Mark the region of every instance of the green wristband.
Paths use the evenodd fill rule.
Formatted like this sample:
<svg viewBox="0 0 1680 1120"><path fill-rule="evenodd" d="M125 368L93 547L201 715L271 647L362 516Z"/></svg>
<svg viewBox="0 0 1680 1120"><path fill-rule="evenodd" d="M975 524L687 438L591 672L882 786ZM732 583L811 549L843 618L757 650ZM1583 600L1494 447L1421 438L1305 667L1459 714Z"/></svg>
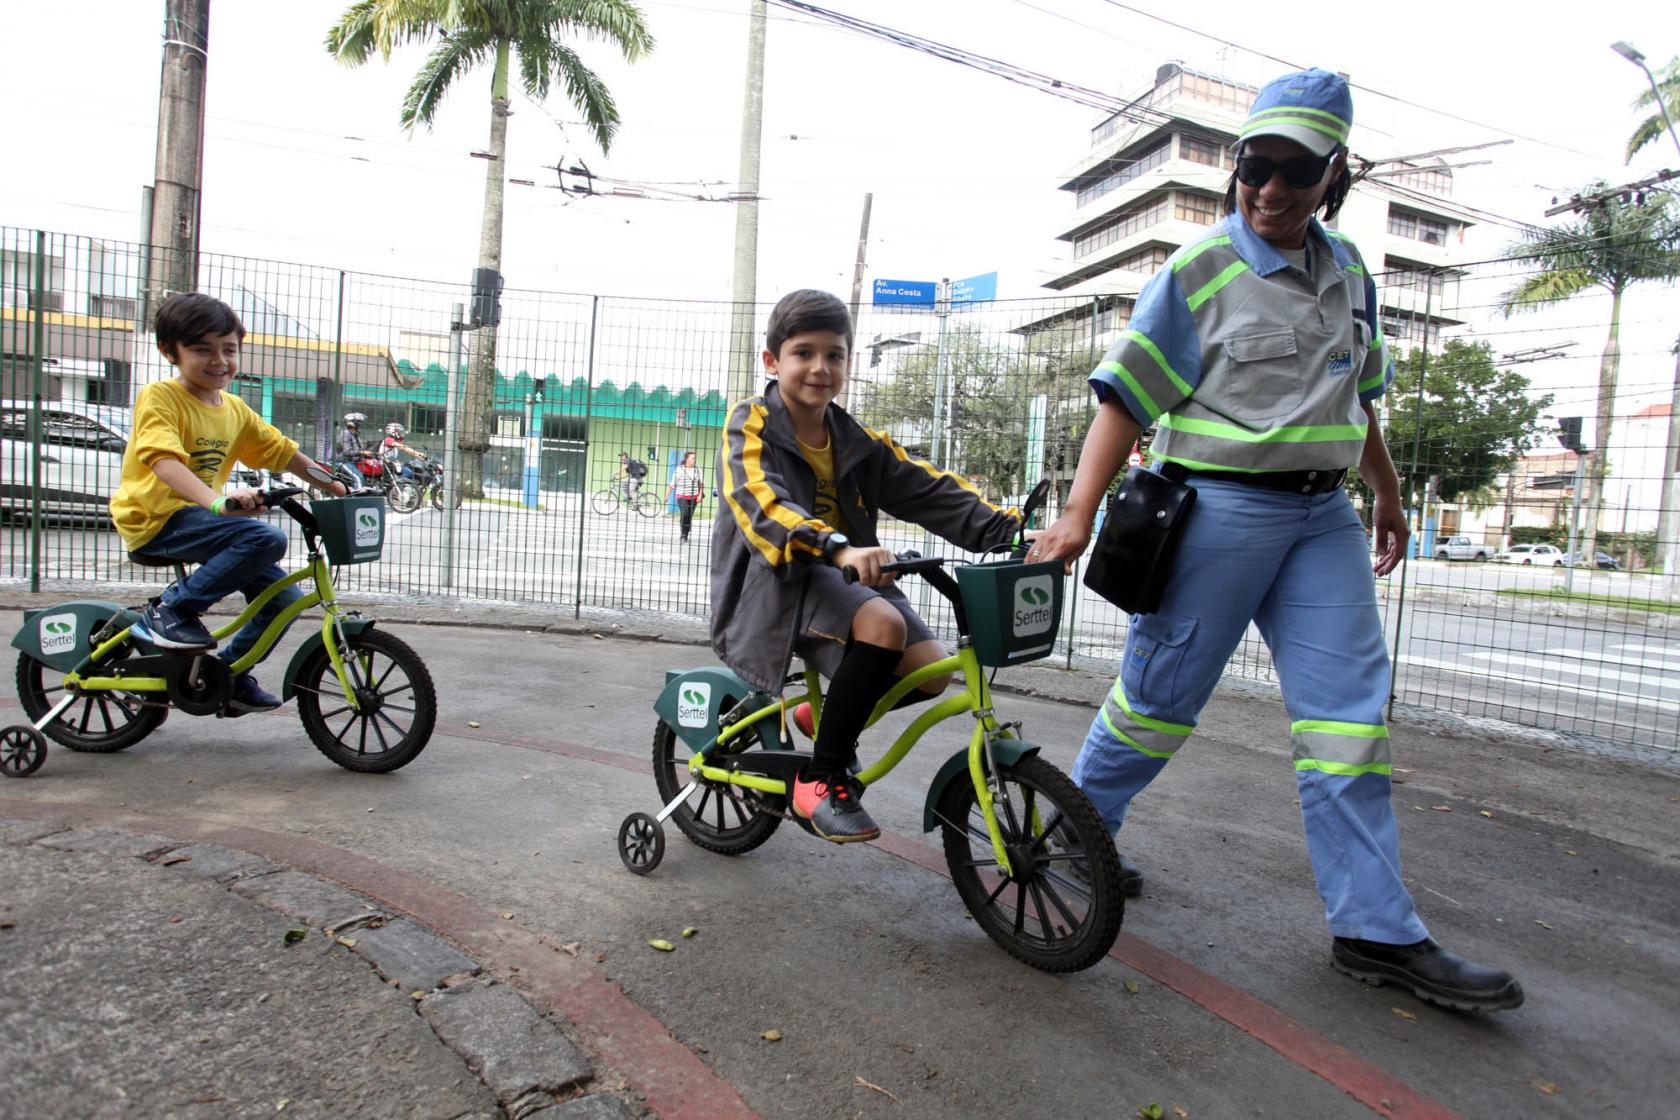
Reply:
<svg viewBox="0 0 1680 1120"><path fill-rule="evenodd" d="M210 508L213 513L219 516L224 515L225 506L228 499L224 496L219 496L212 501Z"/></svg>

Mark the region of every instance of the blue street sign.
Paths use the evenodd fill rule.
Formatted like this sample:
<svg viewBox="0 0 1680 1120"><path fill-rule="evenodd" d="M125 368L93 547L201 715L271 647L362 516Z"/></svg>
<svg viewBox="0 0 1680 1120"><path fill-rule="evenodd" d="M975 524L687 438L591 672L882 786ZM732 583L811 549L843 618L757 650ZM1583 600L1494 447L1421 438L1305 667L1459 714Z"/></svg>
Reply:
<svg viewBox="0 0 1680 1120"><path fill-rule="evenodd" d="M951 299L953 303L967 302L991 301L997 299L997 272L993 271L988 273L952 282Z"/></svg>
<svg viewBox="0 0 1680 1120"><path fill-rule="evenodd" d="M872 303L879 304L933 305L936 300L936 281L915 281L884 279L877 278L873 282Z"/></svg>

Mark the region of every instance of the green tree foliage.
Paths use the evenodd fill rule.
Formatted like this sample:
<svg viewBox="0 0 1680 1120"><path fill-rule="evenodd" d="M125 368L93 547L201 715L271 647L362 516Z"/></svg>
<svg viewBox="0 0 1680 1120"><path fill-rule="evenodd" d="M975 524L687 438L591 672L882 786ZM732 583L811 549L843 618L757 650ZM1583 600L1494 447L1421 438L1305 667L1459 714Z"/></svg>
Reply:
<svg viewBox="0 0 1680 1120"><path fill-rule="evenodd" d="M1633 103L1634 111L1649 113L1640 122L1628 141L1626 157L1630 162L1638 151L1666 135L1669 130L1662 113L1657 107L1655 92L1646 88ZM1662 68L1652 71L1670 120L1680 121L1680 56Z"/></svg>
<svg viewBox="0 0 1680 1120"><path fill-rule="evenodd" d="M1450 340L1441 353L1426 355L1417 349L1398 362L1385 437L1390 454L1402 476L1402 493L1420 490L1427 477L1436 476L1439 499L1450 502L1485 489L1531 448L1542 433L1539 417L1553 401L1552 395L1530 396L1528 379L1513 370L1496 366L1488 343Z"/></svg>
<svg viewBox="0 0 1680 1120"><path fill-rule="evenodd" d="M488 65L490 122L484 203L480 221L479 268L500 273L501 265L510 74L516 68L519 85L531 99L541 103L558 82L603 152L608 150L621 118L605 83L587 66L571 44L579 37L611 44L628 61L636 61L651 51L654 41L639 9L629 0L355 0L327 33L325 49L346 66L360 66L377 53L388 63L394 49L412 43L436 43L420 67L404 99L399 116L404 127L430 126L445 95L464 83L467 73ZM482 497L482 456L488 449L495 367L496 335L493 324L471 331L468 373L460 419L461 483L465 494Z"/></svg>

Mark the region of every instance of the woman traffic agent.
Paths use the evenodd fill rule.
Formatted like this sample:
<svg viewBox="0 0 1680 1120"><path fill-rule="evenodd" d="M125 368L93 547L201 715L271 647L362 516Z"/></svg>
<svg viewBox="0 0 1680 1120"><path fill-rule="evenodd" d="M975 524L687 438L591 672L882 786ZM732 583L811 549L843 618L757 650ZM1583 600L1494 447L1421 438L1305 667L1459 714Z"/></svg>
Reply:
<svg viewBox="0 0 1680 1120"><path fill-rule="evenodd" d="M1153 469L1196 488L1197 499L1157 613L1132 616L1119 677L1092 725L1073 775L1116 833L1130 803L1184 744L1251 620L1271 650L1288 714L1306 840L1331 931L1333 966L1368 983L1397 983L1430 1002L1461 1009L1515 1008L1524 998L1511 974L1471 963L1440 948L1430 937L1401 878L1384 707L1391 673L1372 578L1394 570L1409 535L1393 467L1372 407L1394 376L1380 328L1375 287L1356 247L1315 217L1334 218L1351 187L1346 155L1353 101L1343 77L1313 68L1279 77L1260 91L1239 137L1223 220L1203 240L1183 247L1140 293L1129 327L1089 378L1099 402L1063 516L1035 543L1032 559L1074 558L1085 552L1095 512L1142 428L1154 425ZM1342 482L1354 466L1374 493L1376 559Z"/></svg>

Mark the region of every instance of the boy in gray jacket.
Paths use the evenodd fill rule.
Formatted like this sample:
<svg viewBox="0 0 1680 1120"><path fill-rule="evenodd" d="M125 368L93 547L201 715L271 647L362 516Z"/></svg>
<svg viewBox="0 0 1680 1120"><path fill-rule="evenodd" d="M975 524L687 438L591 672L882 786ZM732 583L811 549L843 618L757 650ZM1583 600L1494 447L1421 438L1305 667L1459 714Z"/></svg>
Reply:
<svg viewBox="0 0 1680 1120"><path fill-rule="evenodd" d="M873 840L880 831L858 802L862 789L847 770L861 732L875 706L899 677L948 655L882 567L896 557L879 543L875 527L881 512L918 524L962 548L976 552L1009 541L1020 527L1019 512L991 506L965 479L908 456L886 433L865 428L834 402L844 386L854 332L847 307L831 293L802 289L785 296L772 311L762 361L772 379L761 394L732 407L716 473L725 506L714 524L712 563L712 644L719 657L752 686L778 694L787 675L790 649L830 681L810 764L793 785L791 806L823 838L839 843ZM917 699L936 697L950 681L948 677L927 682ZM858 582L844 583L842 569L855 569Z"/></svg>

